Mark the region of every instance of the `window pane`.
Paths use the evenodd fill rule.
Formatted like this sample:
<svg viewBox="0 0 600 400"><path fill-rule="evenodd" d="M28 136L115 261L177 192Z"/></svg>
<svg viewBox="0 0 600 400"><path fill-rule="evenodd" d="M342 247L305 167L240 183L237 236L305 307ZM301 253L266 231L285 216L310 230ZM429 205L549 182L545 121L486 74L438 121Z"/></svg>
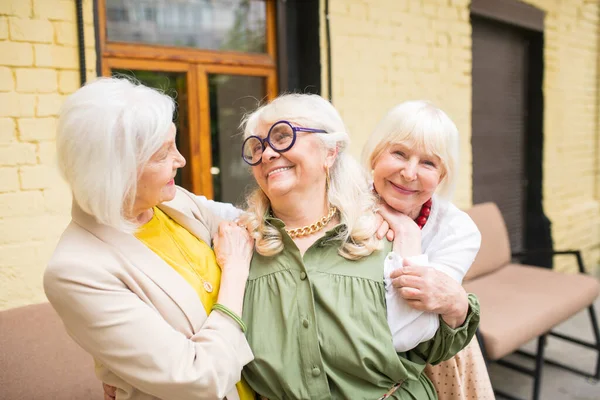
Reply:
<svg viewBox="0 0 600 400"><path fill-rule="evenodd" d="M107 37L110 42L127 42L218 50L226 50L262 53L266 52L266 0L106 0Z"/></svg>
<svg viewBox="0 0 600 400"><path fill-rule="evenodd" d="M250 167L241 159L241 152L242 136L238 127L244 114L255 109L259 101L265 97L266 91L266 78L232 75L209 75L212 156L213 168L212 167L214 196L216 200L242 205L246 194L254 184L254 180L250 173Z"/></svg>
<svg viewBox="0 0 600 400"><path fill-rule="evenodd" d="M174 121L177 128L176 143L181 151L181 139L189 136L188 100L187 99L187 81L185 73L156 71L113 69L111 74L121 76L125 75L134 77L141 83L147 86L159 89L176 100L176 112ZM186 165L183 169L178 172L175 179L176 184L190 189L186 175L188 172L189 165Z"/></svg>

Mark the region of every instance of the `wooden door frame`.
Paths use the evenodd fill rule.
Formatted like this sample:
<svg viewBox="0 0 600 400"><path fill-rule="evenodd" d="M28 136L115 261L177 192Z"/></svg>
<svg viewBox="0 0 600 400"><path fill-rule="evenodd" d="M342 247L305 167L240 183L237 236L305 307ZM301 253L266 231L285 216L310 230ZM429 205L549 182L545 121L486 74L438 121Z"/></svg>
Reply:
<svg viewBox="0 0 600 400"><path fill-rule="evenodd" d="M94 0L96 12L98 19L97 39L102 66L101 68L104 72L103 61L107 58L118 58L178 61L223 65L267 67L275 69L277 57L276 34L276 0L264 0L266 4L266 53L248 53L232 51L221 51L184 47L153 45L143 43L109 42L106 36L106 0Z"/></svg>
<svg viewBox="0 0 600 400"><path fill-rule="evenodd" d="M212 166L212 151L210 117L210 109L208 75L213 74L232 75L264 77L266 86L265 91L267 99L274 99L277 95L277 74L275 70L262 68L252 68L233 66L228 66L209 64L204 65L200 64L195 67L200 90L198 116L199 114L199 129L200 135L190 137L190 159L193 179L192 184L192 188L198 188L202 194L208 198L213 198L214 194L213 188L212 177L210 170Z"/></svg>

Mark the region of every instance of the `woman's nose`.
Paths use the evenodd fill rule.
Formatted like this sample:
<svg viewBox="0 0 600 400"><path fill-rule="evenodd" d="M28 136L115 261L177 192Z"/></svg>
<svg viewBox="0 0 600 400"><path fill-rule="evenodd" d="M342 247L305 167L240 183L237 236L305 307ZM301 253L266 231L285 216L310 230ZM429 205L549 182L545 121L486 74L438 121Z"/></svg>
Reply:
<svg viewBox="0 0 600 400"><path fill-rule="evenodd" d="M176 167L179 168L183 168L186 164L186 160L181 153L177 149Z"/></svg>
<svg viewBox="0 0 600 400"><path fill-rule="evenodd" d="M414 181L417 177L417 167L414 162L407 162L401 170L401 175L408 181Z"/></svg>
<svg viewBox="0 0 600 400"><path fill-rule="evenodd" d="M264 143L265 147L262 154L262 160L264 161L268 161L276 158L279 157L279 153L273 150L269 144L270 143L266 142Z"/></svg>

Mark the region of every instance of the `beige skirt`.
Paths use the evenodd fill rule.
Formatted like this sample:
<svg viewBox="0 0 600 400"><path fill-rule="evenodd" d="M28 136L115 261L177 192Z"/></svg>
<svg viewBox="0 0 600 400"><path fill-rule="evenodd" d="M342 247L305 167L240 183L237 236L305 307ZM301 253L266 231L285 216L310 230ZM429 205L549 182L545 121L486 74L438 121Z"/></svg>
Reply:
<svg viewBox="0 0 600 400"><path fill-rule="evenodd" d="M434 366L428 365L425 370L426 374L433 383L440 400L454 400L481 399L491 400L495 398L485 363L478 342L474 336L468 346L451 359Z"/></svg>

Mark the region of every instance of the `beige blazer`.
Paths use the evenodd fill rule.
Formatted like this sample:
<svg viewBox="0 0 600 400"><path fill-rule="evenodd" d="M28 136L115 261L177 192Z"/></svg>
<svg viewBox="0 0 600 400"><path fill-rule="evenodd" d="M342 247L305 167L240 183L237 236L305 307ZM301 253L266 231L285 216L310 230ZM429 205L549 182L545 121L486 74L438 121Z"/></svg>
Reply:
<svg viewBox="0 0 600 400"><path fill-rule="evenodd" d="M99 379L118 388L117 399L147 400L160 398L169 400L240 399L234 386L241 378L242 367L253 359L253 355L239 326L233 320L219 312L206 313L194 289L173 269L135 237L99 223L74 203L71 222L63 234L45 272L44 287L47 297L62 319L68 332L74 340L96 360L96 373ZM179 188L175 199L158 207L200 239L209 244L220 220L205 209L191 193ZM102 398L100 383L98 397Z"/></svg>

